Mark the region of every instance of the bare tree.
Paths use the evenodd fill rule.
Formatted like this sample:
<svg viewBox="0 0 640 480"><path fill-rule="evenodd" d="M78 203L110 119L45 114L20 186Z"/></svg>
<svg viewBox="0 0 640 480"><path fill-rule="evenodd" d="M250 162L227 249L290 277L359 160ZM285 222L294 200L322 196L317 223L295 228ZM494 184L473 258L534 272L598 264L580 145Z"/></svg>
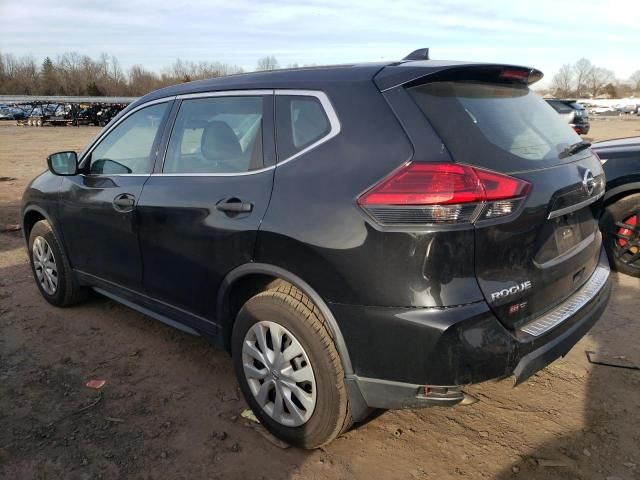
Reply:
<svg viewBox="0 0 640 480"><path fill-rule="evenodd" d="M147 71L140 65L134 65L129 71L129 94L136 96L145 94L162 86L160 79L154 72Z"/></svg>
<svg viewBox="0 0 640 480"><path fill-rule="evenodd" d="M616 82L614 72L605 68L593 66L586 79L586 85L588 93L594 97L595 97L604 91L604 87L608 85L614 86L612 85ZM615 86L613 89L609 88L608 93L610 96L615 90ZM613 93L614 97L615 93Z"/></svg>
<svg viewBox="0 0 640 480"><path fill-rule="evenodd" d="M640 93L640 70L636 70L631 76L630 79L629 79L633 86L633 88L636 93Z"/></svg>
<svg viewBox="0 0 640 480"><path fill-rule="evenodd" d="M594 67L588 59L584 58L578 60L574 66L575 82L575 89L577 97L582 97L586 95L587 91L587 84L589 76L592 74Z"/></svg>
<svg viewBox="0 0 640 480"><path fill-rule="evenodd" d="M574 68L569 64L564 64L554 76L552 80L552 89L556 97L567 97L573 95Z"/></svg>
<svg viewBox="0 0 640 480"><path fill-rule="evenodd" d="M2 72L2 83L3 93L14 94L38 94L39 70L34 59L30 56L18 58L11 54L1 54Z"/></svg>
<svg viewBox="0 0 640 480"><path fill-rule="evenodd" d="M266 56L258 60L256 68L256 71L267 71L274 70L280 68L279 64L275 56L271 55L272 56Z"/></svg>

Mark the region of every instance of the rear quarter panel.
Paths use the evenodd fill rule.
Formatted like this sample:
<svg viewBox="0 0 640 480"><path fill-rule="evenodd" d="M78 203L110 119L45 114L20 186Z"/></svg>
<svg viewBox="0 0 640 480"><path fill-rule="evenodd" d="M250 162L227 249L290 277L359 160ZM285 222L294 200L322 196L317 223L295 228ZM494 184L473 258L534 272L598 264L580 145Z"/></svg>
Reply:
<svg viewBox="0 0 640 480"><path fill-rule="evenodd" d="M383 230L369 219L356 203L357 196L414 156L414 148L385 99L371 81L324 88L341 122L340 134L306 154L276 167L272 199L259 233L255 261L279 266L297 275L311 285L326 302L365 305L398 306L439 306L474 302L482 298L473 275L473 230L446 232ZM438 142L434 147L437 152L441 146Z"/></svg>

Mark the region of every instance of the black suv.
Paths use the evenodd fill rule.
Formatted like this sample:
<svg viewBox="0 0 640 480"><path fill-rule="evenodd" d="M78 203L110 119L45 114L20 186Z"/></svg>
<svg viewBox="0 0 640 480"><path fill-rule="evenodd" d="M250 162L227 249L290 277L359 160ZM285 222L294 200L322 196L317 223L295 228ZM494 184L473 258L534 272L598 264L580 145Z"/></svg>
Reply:
<svg viewBox="0 0 640 480"><path fill-rule="evenodd" d="M590 127L588 112L583 106L575 100L561 99L547 99L547 103L558 112L563 119L580 135L584 135L588 134Z"/></svg>
<svg viewBox="0 0 640 480"><path fill-rule="evenodd" d="M605 247L612 265L616 270L633 276L640 277L640 137L631 137L598 142L593 145L594 151L600 156L607 179L604 214L601 219L601 229L603 233Z"/></svg>
<svg viewBox="0 0 640 480"><path fill-rule="evenodd" d="M456 404L464 398L464 385L514 375L517 384L565 353L591 328L605 308L609 295L609 269L597 224L605 182L600 162L588 147L528 85L542 76L536 69L504 65L423 60L420 52L398 62L252 73L178 85L148 94L121 112L80 155L64 151L48 157L49 169L30 183L23 197L23 224L35 280L46 301L64 307L83 299L89 288L190 333L205 336L231 352L241 390L259 420L277 437L308 449L327 443L375 408L404 408Z"/></svg>

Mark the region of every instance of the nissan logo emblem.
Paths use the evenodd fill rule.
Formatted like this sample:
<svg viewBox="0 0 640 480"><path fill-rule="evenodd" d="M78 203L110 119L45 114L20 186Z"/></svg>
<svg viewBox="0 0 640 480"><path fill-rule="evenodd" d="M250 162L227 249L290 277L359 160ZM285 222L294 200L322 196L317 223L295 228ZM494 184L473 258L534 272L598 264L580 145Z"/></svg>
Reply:
<svg viewBox="0 0 640 480"><path fill-rule="evenodd" d="M584 174L582 182L583 187L585 191L589 196L593 193L595 186L595 180L593 174L590 169L587 169Z"/></svg>

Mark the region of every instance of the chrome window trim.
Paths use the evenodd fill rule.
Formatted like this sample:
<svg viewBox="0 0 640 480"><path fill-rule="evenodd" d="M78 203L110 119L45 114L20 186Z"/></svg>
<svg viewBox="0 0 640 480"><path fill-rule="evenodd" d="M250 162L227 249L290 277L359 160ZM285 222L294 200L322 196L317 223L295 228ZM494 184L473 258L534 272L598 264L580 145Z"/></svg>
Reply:
<svg viewBox="0 0 640 480"><path fill-rule="evenodd" d="M134 108L107 129L99 134L82 154L79 164L81 166L100 142L107 135L124 120L134 113L146 107L175 100L184 100L200 98L218 97L274 95L287 96L305 96L318 98L329 121L330 129L327 134L298 152L270 166L246 172L212 173L166 173L162 172L145 174L115 174L111 175L97 174L81 175L94 177L107 176L153 176L176 177L224 177L253 175L272 170L289 162L301 156L338 135L341 130L341 124L330 100L325 92L317 90L293 89L256 89L252 90L232 90L189 93L166 97L148 101ZM163 153L163 166L166 153Z"/></svg>
<svg viewBox="0 0 640 480"><path fill-rule="evenodd" d="M253 175L265 172L271 170L275 169L275 164L270 166L245 172L212 173L165 173L161 172L157 173L152 173L151 176L156 177L229 177Z"/></svg>
<svg viewBox="0 0 640 480"><path fill-rule="evenodd" d="M272 170L304 154L329 140L339 134L342 126L328 97L324 92L315 90L301 90L277 89L275 90L239 90L216 92L205 92L199 93L178 95L176 98L181 100L186 99L215 97L236 96L281 95L279 96L305 96L317 98L326 114L330 125L330 131L324 136L295 154L283 160L279 161L274 165L246 172L228 173L152 173L151 176L177 177L227 177L253 175Z"/></svg>
<svg viewBox="0 0 640 480"><path fill-rule="evenodd" d="M253 90L236 90L218 91L202 92L183 94L177 95L175 98L179 100L183 100L200 98L215 97L245 96L255 96L274 95L274 89L255 89Z"/></svg>
<svg viewBox="0 0 640 480"><path fill-rule="evenodd" d="M535 337L537 337L545 333L564 322L575 314L594 298L602 289L605 285L611 271L607 265L601 264L595 270L587 282L577 291L567 299L547 313L535 319L519 328L519 330Z"/></svg>

